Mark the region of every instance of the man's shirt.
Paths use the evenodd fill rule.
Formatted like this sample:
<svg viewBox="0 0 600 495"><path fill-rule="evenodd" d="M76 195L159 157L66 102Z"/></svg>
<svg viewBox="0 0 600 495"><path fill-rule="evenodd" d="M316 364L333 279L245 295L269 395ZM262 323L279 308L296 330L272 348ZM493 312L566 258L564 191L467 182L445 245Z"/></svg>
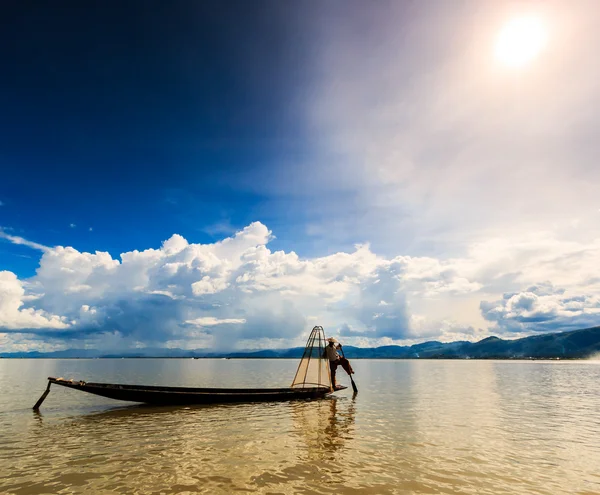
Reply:
<svg viewBox="0 0 600 495"><path fill-rule="evenodd" d="M340 358L340 356L337 351L335 346L333 346L327 345L325 349L326 349L326 353L329 360L331 361L335 361Z"/></svg>

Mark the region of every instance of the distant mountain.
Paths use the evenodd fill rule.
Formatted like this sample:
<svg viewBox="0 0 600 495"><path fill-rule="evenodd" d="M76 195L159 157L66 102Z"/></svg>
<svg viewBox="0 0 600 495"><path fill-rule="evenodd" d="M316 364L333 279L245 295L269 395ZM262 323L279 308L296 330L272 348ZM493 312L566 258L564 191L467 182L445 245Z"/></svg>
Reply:
<svg viewBox="0 0 600 495"><path fill-rule="evenodd" d="M348 358L391 359L547 359L559 358L568 359L586 358L600 352L600 327L565 332L544 334L513 340L505 340L492 336L475 343L464 341L445 343L431 341L409 346L385 346L374 348L361 348L350 346L344 346L344 352ZM145 358L153 357L170 358L289 358L300 358L304 351L303 347L286 349L249 351L242 351L227 353L203 349L189 350L166 348L147 348L117 352L109 352L85 349L73 349L44 353L34 352L0 353L0 358Z"/></svg>

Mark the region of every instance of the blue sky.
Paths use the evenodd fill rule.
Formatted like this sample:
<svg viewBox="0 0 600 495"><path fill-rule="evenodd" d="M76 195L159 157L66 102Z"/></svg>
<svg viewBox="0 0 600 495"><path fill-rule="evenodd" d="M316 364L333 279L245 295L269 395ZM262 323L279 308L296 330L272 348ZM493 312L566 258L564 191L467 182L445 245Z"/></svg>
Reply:
<svg viewBox="0 0 600 495"><path fill-rule="evenodd" d="M117 254L126 249L153 244L176 231L206 241L219 225L244 226L257 217L270 215L259 208L269 193L244 186L259 170L264 180L283 157L299 157L308 154L300 121L294 113L294 101L306 84L301 67L309 49L304 28L293 29L293 13L283 11L273 3L256 4L256 9L241 1L220 7L218 2L167 6L126 1L120 9L63 2L54 5L12 6L4 16L2 65L6 68L2 83L2 181L0 187L2 225L19 229L43 243L69 243L80 248L108 250ZM30 275L35 266L31 265L23 273Z"/></svg>
<svg viewBox="0 0 600 495"><path fill-rule="evenodd" d="M95 3L12 4L4 9L0 37L0 273L0 345L7 349L46 349L72 346L123 347L150 345L266 347L299 343L314 322L358 345L483 337L492 333L510 336L600 324L599 282L591 274L600 258L597 140L600 70L594 60L600 9L595 2L582 0L568 8L562 2L464 2L452 2L204 2L123 2L118 6ZM510 20L533 17L543 24L547 39L542 51L524 67L508 67L493 55L498 35ZM170 239L182 249L171 252L164 243Z"/></svg>

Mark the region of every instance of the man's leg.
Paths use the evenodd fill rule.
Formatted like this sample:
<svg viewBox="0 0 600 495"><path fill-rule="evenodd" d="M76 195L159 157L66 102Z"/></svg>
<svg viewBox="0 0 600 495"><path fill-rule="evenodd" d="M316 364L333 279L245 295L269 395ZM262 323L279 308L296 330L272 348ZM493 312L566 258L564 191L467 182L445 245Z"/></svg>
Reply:
<svg viewBox="0 0 600 495"><path fill-rule="evenodd" d="M354 372L351 366L349 361L345 358L341 358L340 363L343 368L347 373L349 375L353 374Z"/></svg>
<svg viewBox="0 0 600 495"><path fill-rule="evenodd" d="M335 361L331 361L329 362L330 366L330 370L332 387L335 388L336 386L336 374L337 364Z"/></svg>

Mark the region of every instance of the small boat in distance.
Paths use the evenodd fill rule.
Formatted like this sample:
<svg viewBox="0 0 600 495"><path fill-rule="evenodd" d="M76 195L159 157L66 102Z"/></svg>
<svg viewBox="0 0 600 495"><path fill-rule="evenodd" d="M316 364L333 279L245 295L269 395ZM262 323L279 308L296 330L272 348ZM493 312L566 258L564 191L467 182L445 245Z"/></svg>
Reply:
<svg viewBox="0 0 600 495"><path fill-rule="evenodd" d="M117 400L159 405L205 404L216 403L280 401L303 399L319 399L335 391L347 388L341 387L332 388L328 360L324 358L325 340L323 328L317 325L311 332L302 358L291 386L283 388L197 388L96 383L49 377L47 389L32 409L37 410L50 392L50 386L53 384Z"/></svg>

